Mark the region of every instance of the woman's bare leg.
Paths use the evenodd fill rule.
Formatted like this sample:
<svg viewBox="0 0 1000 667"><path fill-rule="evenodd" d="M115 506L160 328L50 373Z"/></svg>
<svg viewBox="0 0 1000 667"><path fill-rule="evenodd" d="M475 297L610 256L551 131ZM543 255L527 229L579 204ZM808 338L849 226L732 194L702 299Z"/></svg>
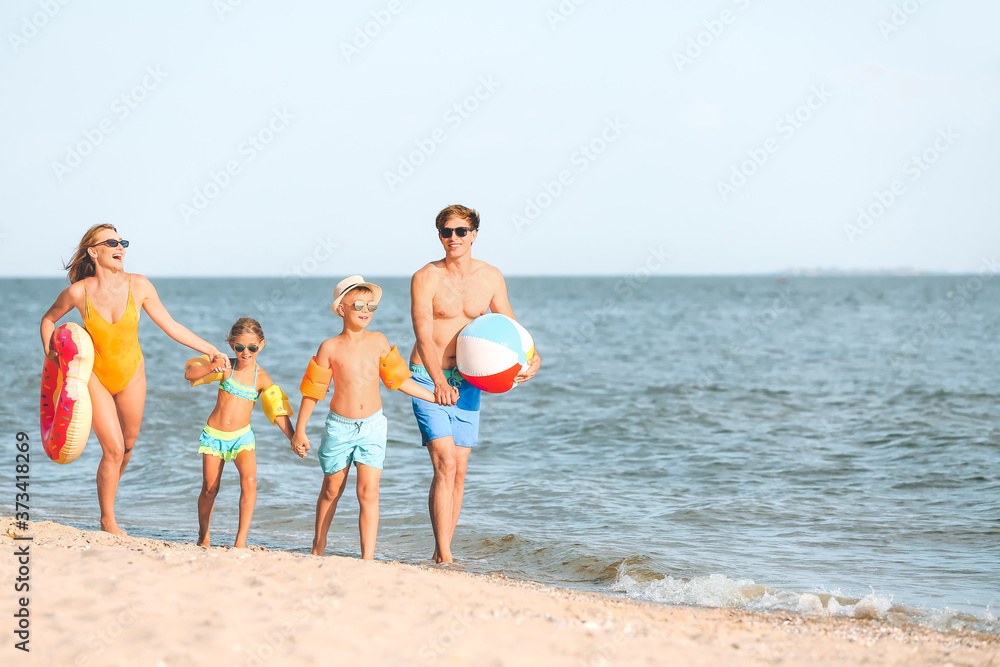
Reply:
<svg viewBox="0 0 1000 667"><path fill-rule="evenodd" d="M117 524L115 514L115 499L123 465L125 445L116 405L114 399L94 373L89 380L88 387L93 407L92 430L97 437L102 449L102 458L97 471L97 489L101 515L100 524L103 531L121 535L127 534Z"/></svg>
<svg viewBox="0 0 1000 667"><path fill-rule="evenodd" d="M143 360L140 364L126 388L114 396L117 411L123 439L124 449L119 478L122 476L128 464L138 436L143 415L147 388Z"/></svg>

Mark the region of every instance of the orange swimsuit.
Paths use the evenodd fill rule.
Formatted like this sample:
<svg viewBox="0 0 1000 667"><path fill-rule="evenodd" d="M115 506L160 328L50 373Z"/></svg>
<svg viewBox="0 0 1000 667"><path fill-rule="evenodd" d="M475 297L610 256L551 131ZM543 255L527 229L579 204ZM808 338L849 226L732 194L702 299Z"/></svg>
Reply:
<svg viewBox="0 0 1000 667"><path fill-rule="evenodd" d="M84 325L93 340L95 355L93 371L111 395L115 395L123 390L129 383L143 359L138 339L138 326L139 316L132 296L129 276L129 289L128 300L125 312L117 322L110 323L99 314L93 306L84 286L86 298L86 309L83 319Z"/></svg>

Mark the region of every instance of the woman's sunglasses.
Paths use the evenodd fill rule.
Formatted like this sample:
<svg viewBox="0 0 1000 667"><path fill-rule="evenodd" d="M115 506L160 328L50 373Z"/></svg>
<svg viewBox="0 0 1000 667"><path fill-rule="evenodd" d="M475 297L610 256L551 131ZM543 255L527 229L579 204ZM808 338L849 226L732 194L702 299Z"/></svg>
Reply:
<svg viewBox="0 0 1000 667"><path fill-rule="evenodd" d="M235 352L243 352L245 349L252 353L256 353L259 349L259 346L255 344L248 345L238 344L233 345Z"/></svg>
<svg viewBox="0 0 1000 667"><path fill-rule="evenodd" d="M441 237L447 239L452 237L453 231L458 237L463 238L470 232L475 230L470 227L457 227L455 228L444 228L439 231Z"/></svg>
<svg viewBox="0 0 1000 667"><path fill-rule="evenodd" d="M106 245L112 248L118 247L120 245L124 248L129 248L129 241L123 240L107 239L109 240L104 241L94 244L89 247L94 247L102 245Z"/></svg>
<svg viewBox="0 0 1000 667"><path fill-rule="evenodd" d="M359 300L351 304L356 311L362 311L365 307L367 305L370 312L374 312L377 310L378 304L373 302L366 302Z"/></svg>

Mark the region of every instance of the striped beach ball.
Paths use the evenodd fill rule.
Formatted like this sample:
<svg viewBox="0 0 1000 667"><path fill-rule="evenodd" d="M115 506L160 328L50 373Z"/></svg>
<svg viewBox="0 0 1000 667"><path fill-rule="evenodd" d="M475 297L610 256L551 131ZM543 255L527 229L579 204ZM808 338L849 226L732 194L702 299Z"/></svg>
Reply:
<svg viewBox="0 0 1000 667"><path fill-rule="evenodd" d="M515 377L526 366L534 354L533 340L528 332L513 319L501 314L491 313L476 318L459 332L457 343L457 359L459 371L467 381L484 391L492 393L504 393L513 387Z"/></svg>

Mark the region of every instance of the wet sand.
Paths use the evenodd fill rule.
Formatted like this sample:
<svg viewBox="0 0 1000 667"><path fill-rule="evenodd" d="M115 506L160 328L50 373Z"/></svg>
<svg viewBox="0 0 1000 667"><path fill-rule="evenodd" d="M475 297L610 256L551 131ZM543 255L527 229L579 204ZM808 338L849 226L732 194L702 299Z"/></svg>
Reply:
<svg viewBox="0 0 1000 667"><path fill-rule="evenodd" d="M492 576L472 575L450 568L305 555L261 549L209 548L79 530L50 522L31 523L28 533L15 531L13 520L4 517L0 522L0 610L8 625L0 655L4 665L289 665L365 664L374 665L887 665L1000 665L1000 636L895 627L879 621L659 606ZM28 597L29 631L28 654L15 648L20 597ZM15 592L20 566L15 551L28 545L28 592ZM13 540L29 534L33 540Z"/></svg>

